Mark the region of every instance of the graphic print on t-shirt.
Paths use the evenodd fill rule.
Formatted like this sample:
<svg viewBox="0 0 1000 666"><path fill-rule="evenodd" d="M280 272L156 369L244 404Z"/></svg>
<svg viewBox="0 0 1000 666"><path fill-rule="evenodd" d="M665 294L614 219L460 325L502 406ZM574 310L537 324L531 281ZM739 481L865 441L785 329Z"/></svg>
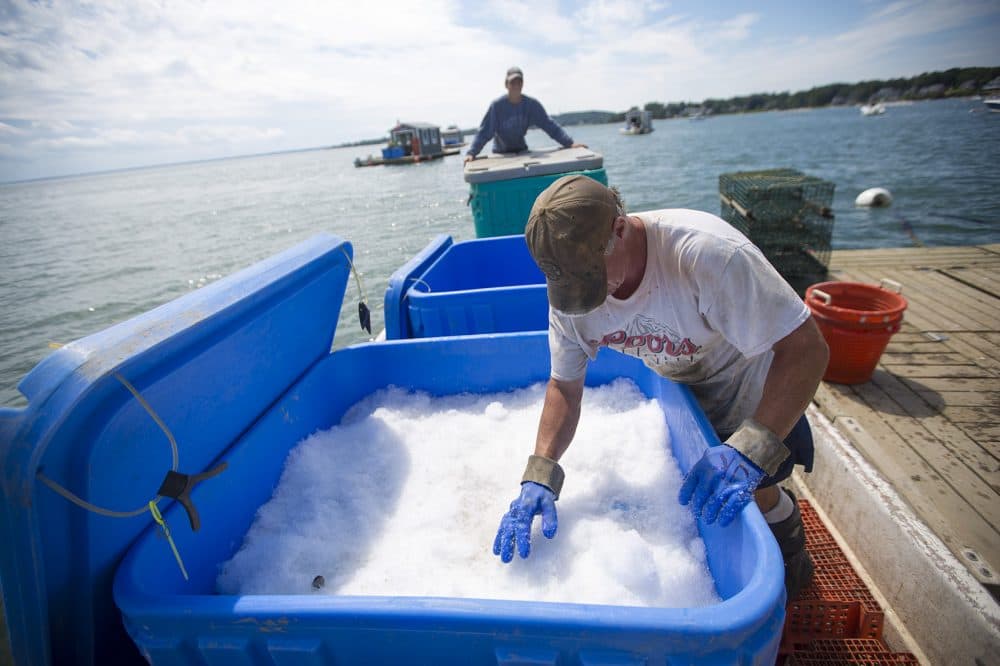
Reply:
<svg viewBox="0 0 1000 666"><path fill-rule="evenodd" d="M687 337L683 337L664 323L640 313L622 329L606 334L600 342L600 346L606 346L626 354L638 357L650 366L676 365L678 357L690 357L689 361L694 363L702 348Z"/></svg>

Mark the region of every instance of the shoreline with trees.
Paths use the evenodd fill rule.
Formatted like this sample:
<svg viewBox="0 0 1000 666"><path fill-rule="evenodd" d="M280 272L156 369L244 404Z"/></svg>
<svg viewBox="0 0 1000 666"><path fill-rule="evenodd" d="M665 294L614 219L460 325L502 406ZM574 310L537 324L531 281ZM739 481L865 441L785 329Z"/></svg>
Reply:
<svg viewBox="0 0 1000 666"><path fill-rule="evenodd" d="M855 106L865 104L939 99L1000 94L1000 67L977 67L973 68L954 68L941 71L924 73L914 77L864 81L855 83L833 83L798 92L756 93L724 99L708 98L700 102L687 101L664 103L656 101L648 102L641 109L651 112L653 119L658 119L815 108L831 106ZM552 115L562 125L596 124L623 122L626 112L584 111Z"/></svg>

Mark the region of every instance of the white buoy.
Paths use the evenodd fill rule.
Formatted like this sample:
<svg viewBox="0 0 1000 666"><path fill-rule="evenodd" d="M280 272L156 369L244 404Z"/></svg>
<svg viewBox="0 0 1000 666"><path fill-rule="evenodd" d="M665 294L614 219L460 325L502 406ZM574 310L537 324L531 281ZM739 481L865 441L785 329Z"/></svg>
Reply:
<svg viewBox="0 0 1000 666"><path fill-rule="evenodd" d="M870 188L859 194L855 200L855 206L874 207L882 207L889 206L892 202L892 196L889 191L883 188Z"/></svg>

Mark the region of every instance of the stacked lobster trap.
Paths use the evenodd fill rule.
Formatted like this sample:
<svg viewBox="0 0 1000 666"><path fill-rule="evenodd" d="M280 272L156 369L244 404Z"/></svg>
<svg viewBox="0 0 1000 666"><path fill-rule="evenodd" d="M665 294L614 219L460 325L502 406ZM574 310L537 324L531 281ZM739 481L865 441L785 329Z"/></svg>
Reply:
<svg viewBox="0 0 1000 666"><path fill-rule="evenodd" d="M802 288L825 278L830 257L834 215L831 207L835 187L833 183L790 169L765 170L720 174L719 185L722 218L753 241L782 276L794 286Z"/></svg>

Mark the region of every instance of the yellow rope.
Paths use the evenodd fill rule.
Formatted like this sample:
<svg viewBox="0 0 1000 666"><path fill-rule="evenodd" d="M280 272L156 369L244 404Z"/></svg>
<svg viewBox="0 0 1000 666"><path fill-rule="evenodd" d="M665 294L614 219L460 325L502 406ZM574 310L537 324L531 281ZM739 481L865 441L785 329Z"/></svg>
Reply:
<svg viewBox="0 0 1000 666"><path fill-rule="evenodd" d="M40 469L36 473L36 477L55 492L69 501L86 510L105 516L117 518L126 518L140 515L148 510L156 523L160 526L169 543L179 567L185 579L189 579L178 550L157 505L160 495L156 496L142 507L131 511L115 511L97 506L79 497L61 485L45 476ZM169 429L155 411L132 384L125 379L120 373L114 371L113 376L130 392L165 434L171 446L172 454L172 470L176 472L179 457L177 442Z"/></svg>
<svg viewBox="0 0 1000 666"><path fill-rule="evenodd" d="M189 580L189 578L177 548L173 540L168 527L161 515L155 501L150 501L148 506L154 520L161 528L168 541L180 569L185 580Z"/></svg>

